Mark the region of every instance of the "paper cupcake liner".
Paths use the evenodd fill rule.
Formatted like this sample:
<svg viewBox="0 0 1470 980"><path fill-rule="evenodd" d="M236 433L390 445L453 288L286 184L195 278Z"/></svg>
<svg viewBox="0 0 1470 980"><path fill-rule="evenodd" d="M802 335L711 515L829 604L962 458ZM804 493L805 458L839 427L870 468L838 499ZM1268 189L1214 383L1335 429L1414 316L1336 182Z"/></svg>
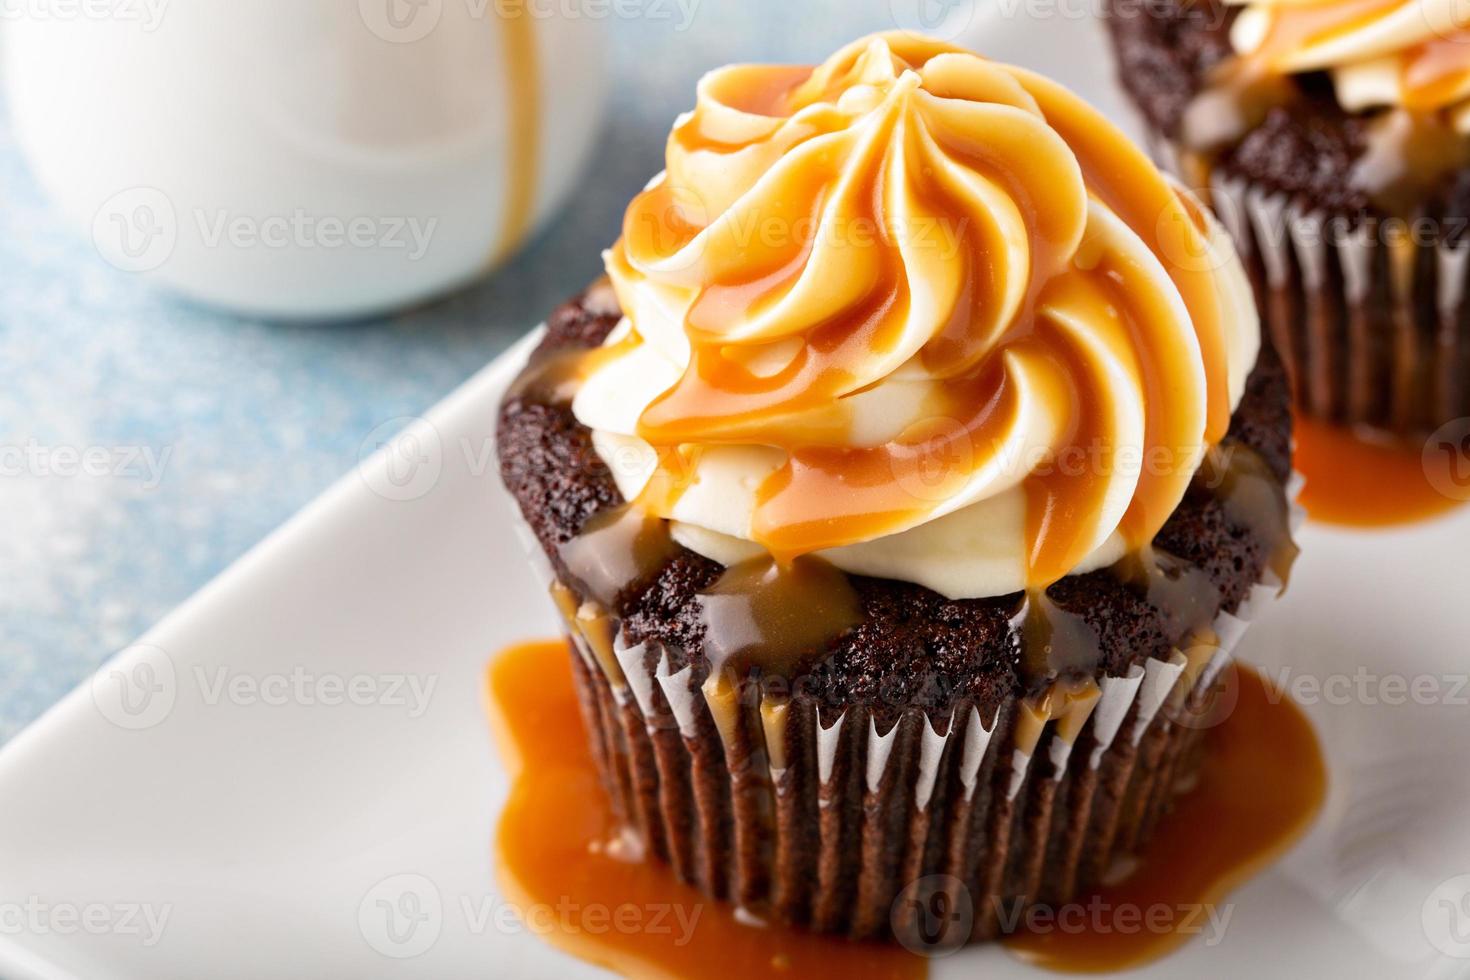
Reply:
<svg viewBox="0 0 1470 980"><path fill-rule="evenodd" d="M1218 675L1260 602L1278 589L1262 583L1236 613L1223 613L1192 647L1078 690L983 709L965 701L940 718L912 708L882 729L868 705L851 705L835 713L801 695L781 701L712 681L660 643L630 644L613 622L554 582L551 589L567 627L582 708L599 772L618 814L651 857L668 862L676 875L760 921L772 918L863 938L915 929L919 906L900 900L916 882L936 882L972 913L958 942L989 939L1001 931L1001 915L1035 902L1056 905L1095 883L1141 844L1196 768L1201 730L1187 715Z"/></svg>
<svg viewBox="0 0 1470 980"><path fill-rule="evenodd" d="M1403 436L1420 437L1452 419L1470 415L1470 311L1465 283L1470 266L1470 236L1452 245L1439 240L1453 228L1417 237L1389 229L1412 230L1413 221L1395 226L1370 217L1352 223L1303 208L1285 193L1271 192L1216 169L1206 177L1211 205L1234 239L1252 281L1264 329L1293 376L1298 406L1310 415L1337 424L1364 426ZM1200 168L1184 165L1188 157L1171 140L1155 135L1150 148L1159 165L1187 181L1201 182Z"/></svg>

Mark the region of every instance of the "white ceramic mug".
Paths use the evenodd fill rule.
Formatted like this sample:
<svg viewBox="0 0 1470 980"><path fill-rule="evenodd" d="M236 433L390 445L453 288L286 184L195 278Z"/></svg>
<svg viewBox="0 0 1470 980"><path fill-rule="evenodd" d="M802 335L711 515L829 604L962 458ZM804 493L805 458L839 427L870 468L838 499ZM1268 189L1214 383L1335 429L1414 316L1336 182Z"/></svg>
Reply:
<svg viewBox="0 0 1470 980"><path fill-rule="evenodd" d="M39 179L64 212L90 234L104 258L122 269L150 276L194 298L257 315L334 319L382 312L448 290L479 275L516 247L562 200L580 172L598 130L603 89L600 24L576 15L574 5L531 5L485 0L9 0L4 59L14 130Z"/></svg>

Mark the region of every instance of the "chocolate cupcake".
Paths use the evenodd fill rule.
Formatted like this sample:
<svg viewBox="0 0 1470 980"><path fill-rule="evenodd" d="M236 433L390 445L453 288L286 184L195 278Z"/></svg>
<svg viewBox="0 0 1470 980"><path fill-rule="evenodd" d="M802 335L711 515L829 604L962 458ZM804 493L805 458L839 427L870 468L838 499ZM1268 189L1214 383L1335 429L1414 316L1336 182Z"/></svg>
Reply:
<svg viewBox="0 0 1470 980"><path fill-rule="evenodd" d="M1449 0L1333 0L1312 4L1259 0L1231 6L1220 0L1167 0L1146 4L1109 0L1107 20L1123 85L1142 114L1157 159L1205 195L1230 229L1253 280L1263 322L1295 380L1299 408L1321 420L1416 438L1470 412L1470 307L1466 304L1467 218L1470 214L1470 31Z"/></svg>
<svg viewBox="0 0 1470 980"><path fill-rule="evenodd" d="M939 890L971 911L948 922L943 942L991 938L1027 903L1066 901L1145 840L1197 763L1199 730L1190 713L1263 597L1280 589L1290 564L1290 410L1286 373L1260 336L1248 284L1222 230L1101 117L1052 82L949 46L892 33L855 42L816 68L733 66L709 74L668 141L666 171L629 205L621 238L605 256L609 278L551 315L545 338L503 403L497 432L501 472L529 532L528 546L566 623L587 731L608 793L649 859L752 916L853 935L915 937L922 900Z"/></svg>

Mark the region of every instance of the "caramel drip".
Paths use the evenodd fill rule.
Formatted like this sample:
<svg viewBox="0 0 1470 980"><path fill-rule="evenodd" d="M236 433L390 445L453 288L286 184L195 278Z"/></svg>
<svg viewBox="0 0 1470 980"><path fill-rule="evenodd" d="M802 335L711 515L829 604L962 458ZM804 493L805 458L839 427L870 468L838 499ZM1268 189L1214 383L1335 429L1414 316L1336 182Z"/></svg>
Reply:
<svg viewBox="0 0 1470 980"><path fill-rule="evenodd" d="M1164 613L1173 627L1172 632L1182 636L1211 622L1220 605L1220 594L1207 573L1200 567L1150 545L1127 556L1115 566L1115 575L1141 591L1151 607Z"/></svg>
<svg viewBox="0 0 1470 980"><path fill-rule="evenodd" d="M1247 529L1257 538L1266 542L1268 571L1273 572L1284 591L1299 550L1292 537L1290 506L1279 479L1260 455L1243 444L1233 443L1226 449L1216 449L1207 456L1197 478L1219 498L1231 522Z"/></svg>
<svg viewBox="0 0 1470 980"><path fill-rule="evenodd" d="M1064 610L1049 598L1043 590L1033 590L1023 594L1021 605L1011 620L1020 642L1021 652L1018 670L1029 685L1050 678L1094 674L1101 655L1098 637L1091 625L1081 616Z"/></svg>
<svg viewBox="0 0 1470 980"><path fill-rule="evenodd" d="M596 514L588 520L578 535L561 546L559 554L571 575L586 595L609 609L614 607L620 595L632 587L650 580L678 548L668 534L668 523L629 503Z"/></svg>
<svg viewBox="0 0 1470 980"><path fill-rule="evenodd" d="M635 331L629 331L627 335L615 342L591 349L567 347L536 355L511 384L505 396L506 401L524 399L550 405L569 406L585 380L599 368L635 349L641 342Z"/></svg>
<svg viewBox="0 0 1470 980"><path fill-rule="evenodd" d="M1051 684L1042 694L1022 700L1017 718L1016 747L1029 755L1034 752L1047 725L1052 724L1055 736L1069 745L1073 744L1089 719L1101 696L1101 690L1096 681L1089 677L1077 678L1061 678Z"/></svg>
<svg viewBox="0 0 1470 980"><path fill-rule="evenodd" d="M730 567L699 599L706 628L705 649L712 674L734 681L747 675L751 668L791 678L808 659L823 652L831 640L863 621L861 604L847 576L823 560L805 555L785 564L763 557Z"/></svg>
<svg viewBox="0 0 1470 980"><path fill-rule="evenodd" d="M1197 217L1168 183L1160 178L1142 151L1120 135L1100 113L1056 83L1016 68L1040 104L1049 123L1075 151L1089 187L1144 241L1165 269L1189 311L1205 371L1207 416L1203 441L1211 445L1222 440L1228 429L1231 415L1224 334L1213 261L1197 261L1208 252L1201 241L1187 232L1200 229ZM1177 357L1179 339L1155 330L1150 339L1171 344L1165 352L1139 351L1163 359ZM1177 383L1177 378L1145 374L1149 393L1156 395ZM1160 398L1150 398L1151 425L1168 416L1170 403ZM1158 440L1149 439L1149 446L1176 447L1197 441L1169 442L1166 437L1179 431L1172 428ZM1159 229L1170 229L1181 237L1172 241L1161 237ZM1121 268L1109 267L1113 278L1124 274ZM1192 255L1196 261L1180 261L1180 255ZM1130 284L1141 284L1136 269ZM1166 476L1177 478L1180 474L1175 470Z"/></svg>
<svg viewBox="0 0 1470 980"><path fill-rule="evenodd" d="M927 499L941 499L956 491L970 473L964 463L988 446L1003 442L1003 433L1015 422L1018 406L1012 389L997 366L966 380L955 382L950 392L954 404L965 406L960 417L941 415L920 420L907 428L895 445L862 449L835 447L806 448L793 451L789 463L761 485L755 529L760 540L774 552L787 557L884 535L899 529L912 519L915 506Z"/></svg>
<svg viewBox="0 0 1470 980"><path fill-rule="evenodd" d="M1280 480L1260 455L1242 444L1235 443L1210 451L1195 478L1220 501L1229 521L1264 542L1267 570L1284 590L1299 550L1291 535L1290 506ZM1111 568L1112 574L1140 591L1150 606L1165 616L1170 634L1187 639L1206 635L1220 609L1221 594L1204 568L1150 545L1132 551ZM1028 590L1011 621L1020 641L1019 672L1030 686L1050 678L1094 674L1102 657L1098 636L1084 618L1060 608L1043 590Z"/></svg>

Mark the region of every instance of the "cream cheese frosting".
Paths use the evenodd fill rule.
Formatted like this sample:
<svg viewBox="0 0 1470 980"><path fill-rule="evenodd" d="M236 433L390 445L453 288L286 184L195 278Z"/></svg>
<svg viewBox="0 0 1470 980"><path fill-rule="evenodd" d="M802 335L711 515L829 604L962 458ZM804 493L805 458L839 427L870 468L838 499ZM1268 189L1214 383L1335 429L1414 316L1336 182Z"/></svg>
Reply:
<svg viewBox="0 0 1470 980"><path fill-rule="evenodd" d="M1458 0L1249 0L1231 28L1231 44L1238 53L1281 75L1322 70L1330 71L1339 103L1350 112L1392 106L1422 112L1443 111L1458 132L1470 132L1470 27L1458 9Z"/></svg>
<svg viewBox="0 0 1470 980"><path fill-rule="evenodd" d="M1178 503L1208 447L1222 438L1259 348L1259 328L1247 281L1227 237L1203 209L1178 191L1106 120L1053 82L947 45L894 33L859 40L817 67L730 65L701 80L695 110L678 120L667 144L666 169L629 205L621 238L604 259L625 316L587 372L572 405L626 498L669 522L678 542L727 566L769 552L780 560L813 553L850 572L913 581L953 598L1002 595L1108 564L1149 542Z"/></svg>

